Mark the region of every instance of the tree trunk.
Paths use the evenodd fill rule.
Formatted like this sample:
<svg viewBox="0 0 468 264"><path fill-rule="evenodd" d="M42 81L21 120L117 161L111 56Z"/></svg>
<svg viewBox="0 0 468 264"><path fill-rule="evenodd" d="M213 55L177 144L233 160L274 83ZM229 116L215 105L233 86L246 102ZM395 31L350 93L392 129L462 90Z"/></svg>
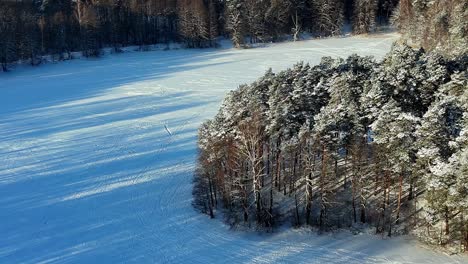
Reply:
<svg viewBox="0 0 468 264"><path fill-rule="evenodd" d="M445 212L444 216L445 220L445 235L448 236L450 235L450 228L449 223L450 217L449 219L450 215L449 217L450 214L449 209L446 205L445 207Z"/></svg>
<svg viewBox="0 0 468 264"><path fill-rule="evenodd" d="M214 205L213 190L213 186L212 181L210 176L208 177L209 183L209 192L210 206L212 207Z"/></svg>
<svg viewBox="0 0 468 264"><path fill-rule="evenodd" d="M361 203L360 215L360 219L361 223L366 223L366 208L364 204L365 203Z"/></svg>
<svg viewBox="0 0 468 264"><path fill-rule="evenodd" d="M356 189L354 181L354 178L351 182L352 186L353 185L351 189L352 195L353 214L353 219L355 224L357 221L356 204L356 193L355 195Z"/></svg>
<svg viewBox="0 0 468 264"><path fill-rule="evenodd" d="M214 207L217 208L217 200L218 202L217 193L217 185L215 184L213 184L214 201Z"/></svg>
<svg viewBox="0 0 468 264"><path fill-rule="evenodd" d="M401 201L402 197L402 191L403 181L403 177L404 176L400 175L399 181L399 185L398 202L397 209L396 224L399 224L400 216Z"/></svg>
<svg viewBox="0 0 468 264"><path fill-rule="evenodd" d="M276 172L275 183L275 187L278 187L278 191L280 191L280 172L281 166L280 161L281 157L280 142L281 142L279 138L278 140L277 145L276 163Z"/></svg>
<svg viewBox="0 0 468 264"><path fill-rule="evenodd" d="M413 182L413 178L412 176L410 180L409 193L408 200L410 201L414 198L413 195L414 197Z"/></svg>
<svg viewBox="0 0 468 264"><path fill-rule="evenodd" d="M357 221L357 216L355 200L356 200L356 188L355 179L356 175L353 175L353 179L351 180L352 188L352 199L353 217L354 223L358 222Z"/></svg>
<svg viewBox="0 0 468 264"><path fill-rule="evenodd" d="M313 199L313 191L312 184L313 174L315 171L316 161L315 152L309 148L307 153L308 157L308 161L310 164L310 160L312 157L312 166L310 169L309 173L307 174L306 187L306 200L307 198L306 205L306 221L308 225L311 225L310 217Z"/></svg>
<svg viewBox="0 0 468 264"><path fill-rule="evenodd" d="M310 225L310 218L312 203L312 188L311 184L312 178L312 172L308 174L308 176L306 186L307 189L306 194L307 194L306 197L307 201L306 202L306 221L307 225Z"/></svg>
<svg viewBox="0 0 468 264"><path fill-rule="evenodd" d="M284 176L282 181L283 183L283 195L286 195L287 193L287 187L286 176ZM284 156L282 159L283 166L282 167L283 173L284 171L283 175L286 175L285 172L286 167L285 162Z"/></svg>
<svg viewBox="0 0 468 264"><path fill-rule="evenodd" d="M289 195L290 197L292 194L294 190L295 193L295 187L296 171L296 167L298 163L298 156L297 152L295 152L294 157L293 169L293 173L291 177L290 178Z"/></svg>
<svg viewBox="0 0 468 264"><path fill-rule="evenodd" d="M387 194L387 202L386 206L387 206L389 212L388 215L389 215L388 218L389 227L388 236L391 237L392 233L392 211L390 207L390 187L391 183L389 178L387 185L388 186L387 189L388 189Z"/></svg>
<svg viewBox="0 0 468 264"><path fill-rule="evenodd" d="M319 219L319 223L320 229L323 229L325 215L326 213L326 203L325 199L326 199L324 192L325 192L325 186L326 168L326 163L327 163L325 146L323 146L322 151L322 169L320 181L320 189L321 203L321 207Z"/></svg>
<svg viewBox="0 0 468 264"><path fill-rule="evenodd" d="M380 233L383 232L385 224L386 207L387 191L387 178L385 174L382 184L383 192L383 197L380 215L376 226L376 233ZM382 226L380 226L380 223L382 223Z"/></svg>
<svg viewBox="0 0 468 264"><path fill-rule="evenodd" d="M207 193L206 192L207 197L207 201L209 210L210 218L214 218L213 206L212 205L209 192L209 189L206 189Z"/></svg>
<svg viewBox="0 0 468 264"><path fill-rule="evenodd" d="M300 222L299 209L297 197L297 193L295 193L295 211L296 221L296 225L299 226L302 224Z"/></svg>

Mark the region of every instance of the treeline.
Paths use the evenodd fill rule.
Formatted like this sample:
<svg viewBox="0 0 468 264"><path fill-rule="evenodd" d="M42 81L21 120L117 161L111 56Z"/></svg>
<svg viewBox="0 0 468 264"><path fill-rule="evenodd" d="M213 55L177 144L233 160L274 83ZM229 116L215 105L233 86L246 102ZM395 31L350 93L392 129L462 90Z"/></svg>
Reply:
<svg viewBox="0 0 468 264"><path fill-rule="evenodd" d="M394 15L393 19L398 29L404 35L402 36L415 45L422 46L426 49L430 50L437 49L447 54L455 54L466 53L468 49L468 1L464 0L401 0L399 6Z"/></svg>
<svg viewBox="0 0 468 264"><path fill-rule="evenodd" d="M289 34L299 40L301 32L309 32L319 36L327 36L341 34L345 23L351 24L355 33L364 33L373 31L378 23L387 23L398 0L214 0L74 0L0 0L0 62L3 70L7 70L8 64L20 60L26 60L35 65L41 63L41 55L54 55L57 60L69 58L72 51L83 51L84 56L98 56L103 47L113 47L117 52L123 46L134 45L145 46L150 44L174 42L185 42L188 47L207 47L216 45L216 38L222 36L231 38L235 46L239 47L251 43L277 41Z"/></svg>
<svg viewBox="0 0 468 264"><path fill-rule="evenodd" d="M0 61L5 71L9 63L22 59L28 59L33 65L40 62L39 55L54 54L60 59L74 51L83 51L84 56L98 56L102 47L115 47L117 50L124 45L144 45L177 40L177 22L176 7L174 1L158 1L136 0L127 1L113 0L48 0L38 1L26 0L22 1L0 0Z"/></svg>
<svg viewBox="0 0 468 264"><path fill-rule="evenodd" d="M359 34L373 32L378 24L386 24L399 0L267 0L263 1L251 0L232 0L225 3L226 14L226 29L230 34L235 47L250 43L270 41L276 41L286 34L292 34L294 40L299 39L301 32L308 32L318 36L329 36L342 34L345 23L349 24L354 32Z"/></svg>
<svg viewBox="0 0 468 264"><path fill-rule="evenodd" d="M346 59L323 58L321 63L315 66L299 63L292 68L276 74L270 71L251 85L243 85L228 94L217 115L203 124L199 131L199 158L194 185L194 205L214 218L221 211L227 222L233 225L252 225L262 228L271 228L289 218L295 226L308 225L324 230L365 225L375 228L375 232L390 236L395 233L412 233L429 242L444 245L455 245L461 250L467 250L468 243L468 56L448 59L436 54L413 49L405 45L395 45L387 56L379 63L368 57L351 56Z"/></svg>

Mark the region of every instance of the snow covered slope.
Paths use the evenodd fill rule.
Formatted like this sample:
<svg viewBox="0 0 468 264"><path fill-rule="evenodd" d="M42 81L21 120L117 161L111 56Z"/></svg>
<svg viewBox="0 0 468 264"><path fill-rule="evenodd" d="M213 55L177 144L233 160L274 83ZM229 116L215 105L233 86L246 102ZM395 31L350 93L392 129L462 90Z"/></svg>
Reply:
<svg viewBox="0 0 468 264"><path fill-rule="evenodd" d="M287 43L249 50L185 50L130 53L109 56L95 60L77 60L33 68L19 69L0 77L0 263L240 263L266 263L290 261L309 263L380 263L456 263L468 260L431 252L403 239L385 240L372 236L318 235L302 230L292 230L263 235L231 231L219 221L211 220L191 208L191 181L196 155L196 130L202 121L213 116L226 92L242 83L253 81L270 67L277 71L301 60L317 63L322 55L345 56L355 52L380 57L388 50L396 35L383 35L371 38L356 37Z"/></svg>

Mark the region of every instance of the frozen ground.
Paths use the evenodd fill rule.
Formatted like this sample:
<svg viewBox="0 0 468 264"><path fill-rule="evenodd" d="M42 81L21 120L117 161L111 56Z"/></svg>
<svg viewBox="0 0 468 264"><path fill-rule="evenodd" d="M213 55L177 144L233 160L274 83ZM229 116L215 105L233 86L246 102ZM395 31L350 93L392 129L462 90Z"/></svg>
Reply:
<svg viewBox="0 0 468 264"><path fill-rule="evenodd" d="M382 35L374 38L355 37L340 39L329 39L280 44L249 50L184 50L129 53L109 56L95 60L77 60L31 68L26 67L0 76L0 263L237 263L242 262L257 263L290 262L301 263L460 263L468 260L432 252L404 239L384 240L373 236L317 235L305 231L291 230L264 235L231 231L219 221L211 220L191 208L191 182L196 154L196 129L202 121L213 116L226 92L258 77L269 67L279 71L301 59L316 64L323 55L343 56L353 53L381 56L388 50L396 35Z"/></svg>

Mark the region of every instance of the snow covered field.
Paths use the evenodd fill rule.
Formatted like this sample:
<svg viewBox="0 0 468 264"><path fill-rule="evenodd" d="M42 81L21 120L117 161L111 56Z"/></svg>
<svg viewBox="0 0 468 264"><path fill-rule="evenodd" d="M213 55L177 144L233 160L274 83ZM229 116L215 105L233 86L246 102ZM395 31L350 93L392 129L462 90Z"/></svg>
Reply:
<svg viewBox="0 0 468 264"><path fill-rule="evenodd" d="M290 261L307 263L468 263L468 258L432 252L402 238L386 240L370 235L350 236L345 234L320 236L304 230L281 231L273 234L258 234L232 231L219 220L211 220L191 208L191 182L196 156L196 132L200 123L215 114L226 92L243 83L253 81L271 67L277 72L300 60L317 63L322 56L344 56L355 53L380 57L388 51L396 36L389 34L370 38L358 37L316 40L271 45L267 47L245 50L222 49L216 50L182 50L126 53L93 60L75 60L33 68L26 67L0 76L0 263L268 263Z"/></svg>

